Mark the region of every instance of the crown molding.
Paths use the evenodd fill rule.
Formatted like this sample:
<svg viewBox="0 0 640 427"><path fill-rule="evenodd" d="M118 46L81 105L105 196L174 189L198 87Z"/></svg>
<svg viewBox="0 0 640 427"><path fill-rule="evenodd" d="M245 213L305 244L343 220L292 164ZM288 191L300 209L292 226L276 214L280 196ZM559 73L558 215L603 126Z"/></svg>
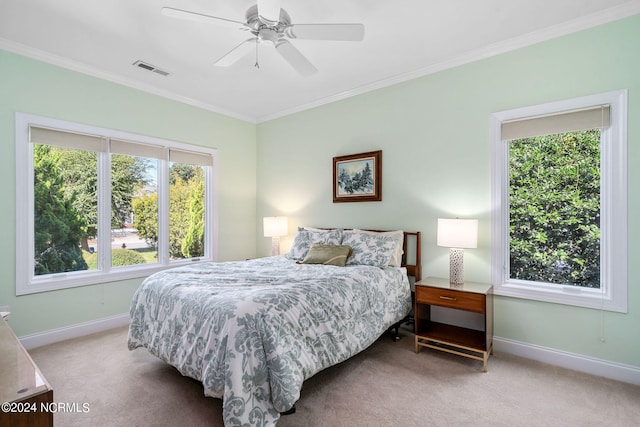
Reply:
<svg viewBox="0 0 640 427"><path fill-rule="evenodd" d="M155 95L229 117L234 118L256 124L255 118L183 96L167 90L139 81L108 72L92 66L70 59L2 38L0 38L0 49L23 56L101 79Z"/></svg>
<svg viewBox="0 0 640 427"><path fill-rule="evenodd" d="M315 101L256 118L257 123L265 122L342 100L358 95L380 89L481 60L550 40L632 16L640 13L640 0L634 0L624 4L591 14L523 35L477 49L416 70L394 76L367 84L356 88L319 99Z"/></svg>

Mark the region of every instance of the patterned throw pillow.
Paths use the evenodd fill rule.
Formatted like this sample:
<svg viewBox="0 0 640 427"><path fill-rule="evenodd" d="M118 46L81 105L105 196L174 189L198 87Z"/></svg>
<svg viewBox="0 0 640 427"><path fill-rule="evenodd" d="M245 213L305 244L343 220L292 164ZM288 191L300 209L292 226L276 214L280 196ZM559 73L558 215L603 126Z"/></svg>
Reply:
<svg viewBox="0 0 640 427"><path fill-rule="evenodd" d="M387 267L394 252L396 250L397 240L392 236L376 234L361 233L350 231L345 231L343 237L342 244L351 246L353 250L353 254L347 261L347 265L368 265L383 268Z"/></svg>
<svg viewBox="0 0 640 427"><path fill-rule="evenodd" d="M290 251L286 256L288 258L294 260L302 260L307 254L311 245L315 243L318 244L339 245L341 244L343 231L342 229L338 229L322 231L315 231L307 230L303 228L299 228Z"/></svg>
<svg viewBox="0 0 640 427"><path fill-rule="evenodd" d="M312 244L308 252L303 261L298 261L299 263L308 264L317 264L330 265L344 267L348 257L352 254L352 249L350 246L342 245L334 245Z"/></svg>
<svg viewBox="0 0 640 427"><path fill-rule="evenodd" d="M396 248L393 254L389 263L389 266L394 267L401 267L402 261L403 250L404 234L403 230L380 232L371 231L365 230L355 229L352 231L367 234L374 234L379 235L390 236L396 239Z"/></svg>

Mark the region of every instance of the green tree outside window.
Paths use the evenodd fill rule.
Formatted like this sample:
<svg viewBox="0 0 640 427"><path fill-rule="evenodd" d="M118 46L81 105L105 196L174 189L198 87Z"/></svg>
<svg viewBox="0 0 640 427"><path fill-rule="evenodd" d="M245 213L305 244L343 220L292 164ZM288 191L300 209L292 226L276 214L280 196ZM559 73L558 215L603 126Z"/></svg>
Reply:
<svg viewBox="0 0 640 427"><path fill-rule="evenodd" d="M509 188L510 278L515 279L596 288L600 288L600 130L583 131L512 140L509 146Z"/></svg>

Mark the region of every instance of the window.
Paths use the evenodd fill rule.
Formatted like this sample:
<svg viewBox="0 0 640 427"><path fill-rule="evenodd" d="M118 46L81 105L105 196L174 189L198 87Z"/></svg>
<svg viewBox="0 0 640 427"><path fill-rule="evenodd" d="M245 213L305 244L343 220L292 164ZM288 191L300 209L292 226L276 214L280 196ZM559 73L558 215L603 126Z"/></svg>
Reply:
<svg viewBox="0 0 640 427"><path fill-rule="evenodd" d="M203 260L214 260L216 256L215 150L144 136L25 114L16 113L16 291L18 295L144 276L167 267Z"/></svg>
<svg viewBox="0 0 640 427"><path fill-rule="evenodd" d="M558 102L495 113L491 115L492 141L492 279L495 294L622 312L627 312L627 210L626 143L627 91L617 91Z"/></svg>

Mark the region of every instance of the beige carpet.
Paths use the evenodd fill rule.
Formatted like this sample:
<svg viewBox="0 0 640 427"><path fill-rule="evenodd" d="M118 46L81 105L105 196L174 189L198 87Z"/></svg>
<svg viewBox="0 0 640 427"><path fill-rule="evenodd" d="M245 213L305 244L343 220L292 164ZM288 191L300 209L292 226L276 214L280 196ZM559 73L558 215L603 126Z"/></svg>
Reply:
<svg viewBox="0 0 640 427"><path fill-rule="evenodd" d="M278 426L635 426L640 424L640 387L575 372L499 353L489 358L488 373L481 373L481 362L430 350L413 351L413 336L409 330L401 330L402 338L397 344L385 337L357 356L340 365L321 372L305 383L295 414L282 417ZM88 412L55 413L55 426L222 426L221 400L204 397L201 383L181 376L176 370L153 357L145 349L127 350L127 328L117 329L35 349L30 353L54 389L54 402L88 404Z"/></svg>

